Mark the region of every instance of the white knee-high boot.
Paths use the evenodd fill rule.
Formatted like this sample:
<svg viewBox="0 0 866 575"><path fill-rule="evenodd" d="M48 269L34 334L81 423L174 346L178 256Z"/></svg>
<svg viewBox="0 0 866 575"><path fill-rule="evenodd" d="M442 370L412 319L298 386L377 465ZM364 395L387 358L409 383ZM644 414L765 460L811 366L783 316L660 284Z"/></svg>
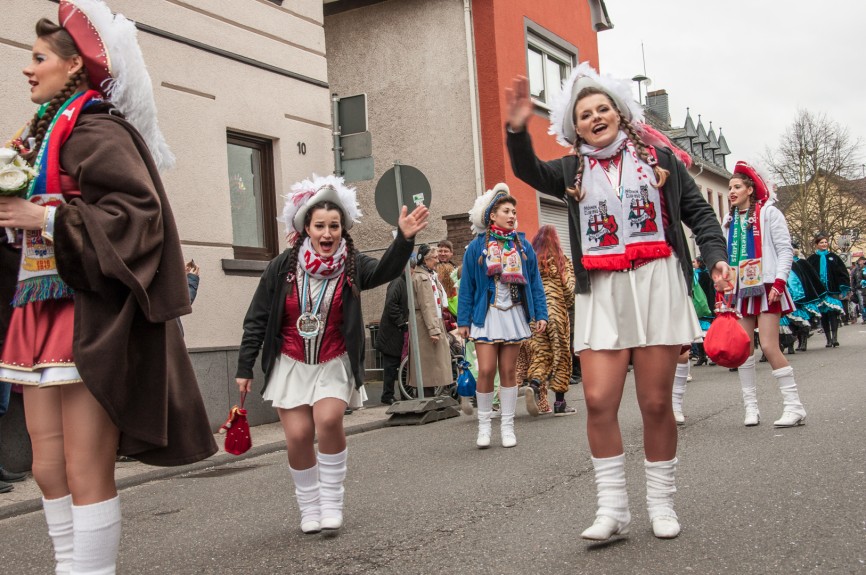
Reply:
<svg viewBox="0 0 866 575"><path fill-rule="evenodd" d="M69 575L72 566L73 550L73 533L72 500L71 494L61 498L48 500L43 497L42 501L49 535L52 541L56 565L55 570L55 575Z"/></svg>
<svg viewBox="0 0 866 575"><path fill-rule="evenodd" d="M624 535L628 533L631 517L628 507L628 497L626 489L625 470L625 458L623 454L607 458L592 458L595 475L598 507L594 523L581 534L581 538L600 541L606 540L616 534Z"/></svg>
<svg viewBox="0 0 866 575"><path fill-rule="evenodd" d="M674 416L677 424L680 425L684 424L683 403L683 399L686 389L687 380L690 369L690 362L683 364L677 364L673 385L672 400Z"/></svg>
<svg viewBox="0 0 866 575"><path fill-rule="evenodd" d="M347 448L336 454L326 454L319 452L318 457L320 492L321 518L321 529L326 530L334 530L342 527L343 519L344 483L347 471Z"/></svg>
<svg viewBox="0 0 866 575"><path fill-rule="evenodd" d="M477 447L481 448L485 448L489 447L492 430L491 428L492 405L494 392L484 393L476 392L477 405L478 431L476 443Z"/></svg>
<svg viewBox="0 0 866 575"><path fill-rule="evenodd" d="M319 470L318 464L306 470L297 470L289 467L295 486L295 494L299 507L301 518L301 530L305 533L317 533L321 531L321 516Z"/></svg>
<svg viewBox="0 0 866 575"><path fill-rule="evenodd" d="M82 506L72 505L72 511L74 532L73 539L73 555L71 575L114 575L116 571L116 563L121 533L121 514L119 496L102 502Z"/></svg>
<svg viewBox="0 0 866 575"><path fill-rule="evenodd" d="M760 416L757 401L756 373L755 364L755 356L751 355L738 369L738 373L741 385L745 411L744 426L754 426L760 424Z"/></svg>
<svg viewBox="0 0 866 575"><path fill-rule="evenodd" d="M793 374L793 369L790 365L771 372L777 381L778 385L783 397L783 413L781 418L773 423L775 427L794 427L805 423L806 412L800 400Z"/></svg>
<svg viewBox="0 0 866 575"><path fill-rule="evenodd" d="M645 460L646 485L647 489L647 507L654 534L657 538L674 538L680 533L680 525L673 507L673 496L676 491L675 482L675 476L678 459L675 458L669 461L651 462Z"/></svg>
<svg viewBox="0 0 866 575"><path fill-rule="evenodd" d="M517 446L517 441L514 429L514 421L518 391L517 386L511 387L500 387L501 428L501 438L502 446L506 448ZM531 394L531 389L527 391Z"/></svg>

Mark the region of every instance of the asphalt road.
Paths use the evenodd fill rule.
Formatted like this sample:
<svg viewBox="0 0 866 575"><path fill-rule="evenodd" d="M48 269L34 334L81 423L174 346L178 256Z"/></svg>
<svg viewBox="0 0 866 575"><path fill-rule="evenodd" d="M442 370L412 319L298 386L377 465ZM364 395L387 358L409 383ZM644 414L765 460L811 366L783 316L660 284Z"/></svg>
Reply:
<svg viewBox="0 0 866 575"><path fill-rule="evenodd" d="M594 517L595 495L579 388L569 394L580 411L579 416L530 418L519 405L517 423L518 447L506 450L496 446L483 452L474 447L475 420L465 416L424 426L389 428L349 437L346 525L338 536L301 535L284 452L123 490L124 520L119 572L127 574L267 574L271 573L403 575L437 573L483 574L792 573L866 573L866 339L866 329L858 325L840 329L841 348L825 350L821 334L811 338L811 351L791 357L808 416L806 427L775 431L771 422L781 414L781 398L766 364L758 364L759 400L763 421L757 428L745 428L737 376L720 367L696 367L685 398L686 425L680 429L677 510L684 528L678 539L665 541L654 539L646 516L641 427L630 376L620 417L626 445L628 486L633 520L631 535L614 543L590 545L578 536ZM49 544L40 512L0 521L3 573L51 573Z"/></svg>

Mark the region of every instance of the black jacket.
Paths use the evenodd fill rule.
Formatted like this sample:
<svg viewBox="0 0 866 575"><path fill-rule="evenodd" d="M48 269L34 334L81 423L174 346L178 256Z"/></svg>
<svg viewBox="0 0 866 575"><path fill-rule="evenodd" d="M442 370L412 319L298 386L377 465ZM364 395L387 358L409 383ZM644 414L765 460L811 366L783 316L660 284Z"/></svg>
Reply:
<svg viewBox="0 0 866 575"><path fill-rule="evenodd" d="M662 191L670 223L664 231L666 238L679 258L688 293L692 293L692 270L691 259L681 223L689 227L695 235L706 265L711 270L719 261L727 261L726 241L714 212L681 162L667 148L656 148L660 166L670 172ZM577 156L571 155L544 163L535 155L529 134L525 130L518 133L507 132L507 145L513 171L516 176L540 192L565 200L569 213L569 231L576 282L575 293L589 293L591 288L589 274L581 263L582 253L578 202L566 192L566 188L573 186L577 170Z"/></svg>
<svg viewBox="0 0 866 575"><path fill-rule="evenodd" d="M244 333L239 352L236 378L253 378L253 367L260 349L262 353L261 363L265 378L264 390L283 345L282 330L286 298L288 294L288 257L291 250L286 250L270 262L262 276L244 320ZM399 231L397 237L379 261L359 252L356 257L356 266L359 290L363 290L377 287L396 278L404 269L414 247L414 239L407 239ZM340 329L345 339L348 356L357 389L363 384L363 366L365 351L365 337L360 298L354 295L348 281L344 279L342 298L344 322Z"/></svg>
<svg viewBox="0 0 866 575"><path fill-rule="evenodd" d="M404 336L409 319L408 302L406 287L405 274L391 281L388 287L384 307L379 325L379 329L376 339L376 348L383 354L399 357L402 355Z"/></svg>
<svg viewBox="0 0 866 575"><path fill-rule="evenodd" d="M827 255L827 282L824 286L827 293L835 295L841 293L843 287L849 287L850 277L847 269L841 257L834 252L830 251ZM820 279L820 275L821 255L814 253L807 258L808 262Z"/></svg>

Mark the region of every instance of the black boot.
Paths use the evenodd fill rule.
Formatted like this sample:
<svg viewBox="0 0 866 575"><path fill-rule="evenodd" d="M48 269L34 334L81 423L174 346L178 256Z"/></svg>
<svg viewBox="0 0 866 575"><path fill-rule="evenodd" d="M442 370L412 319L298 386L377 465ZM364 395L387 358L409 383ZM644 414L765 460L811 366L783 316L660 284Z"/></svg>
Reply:
<svg viewBox="0 0 866 575"><path fill-rule="evenodd" d="M804 330L800 330L797 335L798 344L797 351L803 352L807 351L807 346L808 334L804 333Z"/></svg>
<svg viewBox="0 0 866 575"><path fill-rule="evenodd" d="M834 315L830 321L832 336L832 347L838 347L839 345L837 335L839 324L840 319L838 315Z"/></svg>
<svg viewBox="0 0 866 575"><path fill-rule="evenodd" d="M708 358L705 351L703 343L698 343L700 344L696 344L697 350L697 360L695 366L707 365L708 361Z"/></svg>

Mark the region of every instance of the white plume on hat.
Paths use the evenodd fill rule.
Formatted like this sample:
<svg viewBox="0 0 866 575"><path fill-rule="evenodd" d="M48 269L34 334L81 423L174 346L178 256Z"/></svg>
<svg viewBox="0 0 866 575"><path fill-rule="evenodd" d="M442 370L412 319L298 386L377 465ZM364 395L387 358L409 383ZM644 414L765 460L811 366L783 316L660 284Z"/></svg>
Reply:
<svg viewBox="0 0 866 575"><path fill-rule="evenodd" d="M120 14L114 15L106 4L101 0L70 0L78 9L86 15L96 29L106 48L111 66L111 79L103 86L95 87L105 93L109 101L115 106L143 137L160 171L173 167L176 160L157 124L157 111L153 93L152 81L146 67L142 53L137 40L137 32L134 22Z"/></svg>
<svg viewBox="0 0 866 575"><path fill-rule="evenodd" d="M631 90L630 81L599 74L588 62L583 62L573 69L569 77L562 83L562 91L551 98L551 110L550 119L551 123L548 133L556 136L558 142L565 147L572 148L577 138L573 119L577 96L582 89L588 87L594 87L600 89L609 95L625 119L632 123L643 122L644 116L643 109L639 103L635 102Z"/></svg>
<svg viewBox="0 0 866 575"><path fill-rule="evenodd" d="M469 212L469 219L471 223L471 230L473 234L479 234L486 231L488 222L485 219L485 213L497 194L501 192L510 195L509 187L504 183L498 183L492 189L477 197L472 208Z"/></svg>
<svg viewBox="0 0 866 575"><path fill-rule="evenodd" d="M310 179L305 179L292 185L289 193L284 196L285 203L282 216L277 219L286 225L287 234L300 233L304 230L303 222L309 207L321 201L330 201L340 206L343 212L345 221L344 229L349 230L362 215L357 200L357 192L355 188L346 186L343 178L332 175L320 176L313 174Z"/></svg>

